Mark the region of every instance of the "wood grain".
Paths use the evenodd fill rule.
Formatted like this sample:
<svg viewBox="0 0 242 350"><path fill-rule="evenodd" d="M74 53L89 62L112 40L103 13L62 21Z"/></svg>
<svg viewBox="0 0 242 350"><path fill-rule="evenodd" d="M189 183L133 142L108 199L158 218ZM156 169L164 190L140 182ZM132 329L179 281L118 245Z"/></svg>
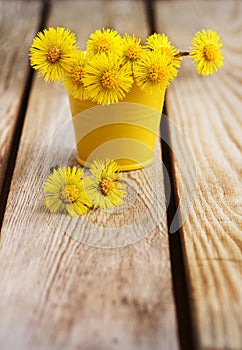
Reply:
<svg viewBox="0 0 242 350"><path fill-rule="evenodd" d="M172 159L174 169L176 190L179 198L187 191L193 201L189 203L189 196L181 200L180 207L181 219L184 223L181 229L189 284L191 304L198 337L198 349L223 349L238 350L242 348L242 301L241 297L242 283L241 277L242 267L241 251L242 247L241 236L242 221L241 190L242 159L241 152L241 133L242 85L241 74L242 68L241 59L242 49L240 44L242 40L242 1L211 1L206 3L198 1L169 2L157 1L156 8L158 30L166 32L174 44L186 51L195 32L204 28L210 28L218 32L224 42L224 66L212 77L199 77L195 72L188 57L185 59L180 73L167 95L167 112L175 127L171 127L171 141L174 152ZM183 133L183 137L177 137L178 129ZM190 147L190 152L185 152L186 146ZM191 183L195 185L193 189Z"/></svg>
<svg viewBox="0 0 242 350"><path fill-rule="evenodd" d="M18 116L19 109L27 78L28 67L28 63L26 59L29 47L37 29L40 18L40 2L26 3L0 1L0 44L1 48L0 57L0 103L1 107L0 114L0 194L2 187L10 150L13 140L13 136Z"/></svg>
<svg viewBox="0 0 242 350"><path fill-rule="evenodd" d="M154 165L146 169L123 174L129 189L128 199L123 207L111 212L101 211L91 212L84 217L72 218L62 215L50 215L43 204L42 186L51 166L71 164L75 163L75 152L71 139L71 115L69 109L67 96L62 86L44 83L39 77L34 83L28 109L2 231L0 262L0 348L4 349L99 350L120 349L137 350L157 349L178 350L177 329L172 289L162 169L159 149ZM103 26L112 26L123 32L132 32L144 37L148 30L144 9L141 1L92 1L54 3L48 24L53 26L62 25L76 31L79 43L84 42L92 31Z"/></svg>

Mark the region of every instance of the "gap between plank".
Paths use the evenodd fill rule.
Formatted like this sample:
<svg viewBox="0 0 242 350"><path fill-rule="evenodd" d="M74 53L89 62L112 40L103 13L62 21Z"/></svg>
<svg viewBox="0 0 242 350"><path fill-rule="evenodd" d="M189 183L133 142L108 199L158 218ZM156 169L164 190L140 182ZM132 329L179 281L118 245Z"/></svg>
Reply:
<svg viewBox="0 0 242 350"><path fill-rule="evenodd" d="M182 350L193 350L197 349L194 325L189 298L188 286L186 274L180 233L179 229L173 233L169 233L169 229L177 211L177 205L176 201L177 195L176 188L174 182L174 175L172 164L172 150L169 146L170 142L169 119L165 118L161 118L160 134L161 140L162 154L165 195L168 204L167 211L167 218L169 241L171 266L172 273L173 289L176 308L180 345ZM166 105L164 104L163 114L167 115ZM168 140L169 145L163 140ZM176 227L179 227L178 222Z"/></svg>
<svg viewBox="0 0 242 350"><path fill-rule="evenodd" d="M143 0L145 4L146 14L147 14L148 24L150 31L150 35L154 33L155 31L156 26L155 23L155 17L154 13L153 0Z"/></svg>
<svg viewBox="0 0 242 350"><path fill-rule="evenodd" d="M196 343L195 330L193 326L191 307L189 300L188 285L186 275L181 239L179 230L171 234L169 230L177 209L176 197L177 193L174 181L172 163L172 151L168 145L164 140L170 140L170 135L168 122L168 118L161 118L160 132L160 136L162 152L163 170L164 182L165 194L166 200L169 204L167 210L167 219L169 239L170 255L172 275L173 290L176 308L179 337L181 350L194 350L197 348ZM150 30L150 34L157 32L156 20L154 8L154 0L144 0ZM166 104L164 101L164 106L163 113L167 116ZM168 178L164 175L168 172ZM166 190L170 188L170 193Z"/></svg>
<svg viewBox="0 0 242 350"><path fill-rule="evenodd" d="M27 70L27 75L19 109L18 111L18 115L13 136L11 143L9 156L2 188L2 192L0 196L0 238L1 236L1 229L5 212L6 207L13 174L19 146L20 141L26 112L34 75L34 71L29 67ZM47 21L51 6L49 1L43 1L39 23L37 27L37 31L41 31L44 27Z"/></svg>

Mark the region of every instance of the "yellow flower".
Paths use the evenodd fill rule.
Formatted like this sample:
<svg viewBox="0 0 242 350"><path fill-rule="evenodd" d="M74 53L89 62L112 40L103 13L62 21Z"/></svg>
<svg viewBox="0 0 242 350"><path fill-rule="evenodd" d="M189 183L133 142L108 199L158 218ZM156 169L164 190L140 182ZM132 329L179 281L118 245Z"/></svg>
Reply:
<svg viewBox="0 0 242 350"><path fill-rule="evenodd" d="M180 52L179 51L176 47L172 46L170 42L168 37L164 34L165 33L161 34L154 33L147 38L146 42L146 46L150 49L155 51L159 51L162 53L164 53L172 59L174 59L173 65L179 69L182 58L180 57L176 58L175 55L176 55Z"/></svg>
<svg viewBox="0 0 242 350"><path fill-rule="evenodd" d="M97 30L93 33L90 35L90 39L88 40L86 45L87 47L87 51L88 53L93 55L101 53L112 53L121 54L122 52L122 48L123 40L121 36L116 30L110 29L109 28L105 29L104 28L101 30Z"/></svg>
<svg viewBox="0 0 242 350"><path fill-rule="evenodd" d="M220 49L223 45L220 39L220 37L216 32L209 29L204 31L204 28L201 32L197 32L194 37L191 44L191 51L190 55L193 59L193 64L195 65L197 73L207 76L212 74L216 72L221 65L222 67L224 58Z"/></svg>
<svg viewBox="0 0 242 350"><path fill-rule="evenodd" d="M122 60L118 56L114 55L107 55L103 52L102 54L96 55L89 61L85 68L85 76L83 79L86 90L89 98L93 101L99 104L108 104L115 103L123 99L126 93L130 91L133 81L131 69L128 64L123 64Z"/></svg>
<svg viewBox="0 0 242 350"><path fill-rule="evenodd" d="M142 57L137 63L135 67L134 73L134 77L137 84L141 89L149 94L153 94L156 90L164 91L177 74L177 70L174 65L174 63L170 56L165 53L161 53L157 51L152 51L150 52L146 52Z"/></svg>
<svg viewBox="0 0 242 350"><path fill-rule="evenodd" d="M89 181L86 187L86 192L89 199L92 203L95 208L99 207L102 209L113 208L122 204L123 204L123 197L125 197L126 193L125 189L126 185L121 183L121 178L120 169L118 165L115 161L111 160L106 160L105 162L99 161L94 161L90 169L91 172L94 177L89 177L88 180Z"/></svg>
<svg viewBox="0 0 242 350"><path fill-rule="evenodd" d="M161 53L165 52L166 54L171 56L172 59L179 51L173 46L171 44L168 38L165 34L153 33L155 34L150 35L146 40L146 46L150 49L155 51L157 50L161 52Z"/></svg>
<svg viewBox="0 0 242 350"><path fill-rule="evenodd" d="M44 185L45 203L46 207L50 210L51 213L55 213L59 211L65 212L72 216L81 215L85 214L89 209L91 205L85 193L84 188L85 183L87 179L82 179L83 173L83 169L78 169L75 167L72 168L68 167L59 167L56 171L56 168L48 177Z"/></svg>
<svg viewBox="0 0 242 350"><path fill-rule="evenodd" d="M126 62L130 62L132 66L139 58L140 60L143 50L143 49L140 43L141 41L141 39L137 38L133 35L132 36L127 34L126 33L123 39L123 49L124 57Z"/></svg>
<svg viewBox="0 0 242 350"><path fill-rule="evenodd" d="M86 98L85 89L83 83L83 79L85 75L85 65L87 60L86 59L85 53L82 51L77 51L77 53L75 57L75 61L70 71L66 75L64 79L63 84L65 87L68 93L75 98L80 100L84 100Z"/></svg>
<svg viewBox="0 0 242 350"><path fill-rule="evenodd" d="M36 70L38 70L40 75L44 77L47 82L52 81L60 81L63 77L65 73L69 70L73 62L73 56L77 49L76 38L74 34L67 29L60 27L56 28L50 28L38 33L34 39L32 45L30 49L30 63L32 67Z"/></svg>

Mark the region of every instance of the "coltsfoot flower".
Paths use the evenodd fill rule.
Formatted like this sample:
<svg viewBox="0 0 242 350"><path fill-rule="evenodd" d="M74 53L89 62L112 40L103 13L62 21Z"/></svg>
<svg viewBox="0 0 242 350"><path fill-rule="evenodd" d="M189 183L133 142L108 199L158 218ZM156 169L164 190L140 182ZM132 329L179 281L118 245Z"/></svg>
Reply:
<svg viewBox="0 0 242 350"><path fill-rule="evenodd" d="M133 68L133 66L142 56L143 48L141 44L141 39L138 38L133 35L132 36L127 34L126 33L123 39L123 53L125 61L130 63L132 68Z"/></svg>
<svg viewBox="0 0 242 350"><path fill-rule="evenodd" d="M118 165L115 161L111 160L106 160L106 162L98 161L94 161L90 168L90 172L92 173L93 177L88 177L88 181L86 187L86 192L88 197L94 208L99 208L103 209L114 208L122 204L123 204L123 198L125 197L126 193L125 189L126 185L121 182L121 176L120 169Z"/></svg>
<svg viewBox="0 0 242 350"><path fill-rule="evenodd" d="M141 89L149 94L153 94L156 90L164 91L178 73L172 58L164 52L165 53L161 53L157 51L150 52L146 52L142 57L137 63L134 70L134 77L137 84Z"/></svg>
<svg viewBox="0 0 242 350"><path fill-rule="evenodd" d="M76 99L83 100L86 98L86 91L84 86L83 79L85 75L85 65L87 61L86 54L82 51L78 51L75 57L75 59L70 71L66 74L64 79L63 84L66 89L68 93Z"/></svg>
<svg viewBox="0 0 242 350"><path fill-rule="evenodd" d="M129 65L122 62L121 58L116 55L107 55L103 53L102 54L96 55L91 59L89 61L85 69L85 76L83 79L86 91L88 96L91 100L100 104L109 104L121 101L130 90L132 86L133 82L132 73L131 69Z"/></svg>
<svg viewBox="0 0 242 350"><path fill-rule="evenodd" d="M72 168L68 167L59 167L58 169L54 169L52 173L48 177L44 185L44 195L45 199L44 201L46 206L50 211L51 213L55 213L59 211L67 213L72 216L81 215L85 214L91 206L91 204L87 197L85 193L84 187L86 179L82 179L83 175L83 169L78 169L75 167Z"/></svg>
<svg viewBox="0 0 242 350"><path fill-rule="evenodd" d="M36 70L38 70L40 75L44 77L45 81L55 81L60 82L66 72L68 72L73 63L73 58L77 50L76 37L74 33L67 29L60 27L54 28L50 27L50 28L38 33L34 39L32 45L30 49L30 63L32 67Z"/></svg>
<svg viewBox="0 0 242 350"><path fill-rule="evenodd" d="M146 47L151 50L153 51L157 51L163 53L164 53L171 58L171 61L173 58L173 65L177 68L179 68L181 63L182 57L176 57L179 53L179 51L175 46L171 45L170 41L167 35L163 34L155 33L151 35L146 39Z"/></svg>
<svg viewBox="0 0 242 350"><path fill-rule="evenodd" d="M110 29L109 28L105 29L104 28L101 30L97 30L93 33L90 35L90 39L88 40L86 45L88 54L96 55L97 54L104 53L109 54L107 53L112 53L121 54L122 50L123 40L121 36L116 30Z"/></svg>
<svg viewBox="0 0 242 350"><path fill-rule="evenodd" d="M204 28L201 32L197 32L194 37L191 44L190 51L191 49L190 55L193 59L193 64L195 65L197 73L207 76L212 74L216 72L219 67L223 65L223 60L224 58L221 51L223 44L220 39L220 36L216 32L209 29L204 31Z"/></svg>

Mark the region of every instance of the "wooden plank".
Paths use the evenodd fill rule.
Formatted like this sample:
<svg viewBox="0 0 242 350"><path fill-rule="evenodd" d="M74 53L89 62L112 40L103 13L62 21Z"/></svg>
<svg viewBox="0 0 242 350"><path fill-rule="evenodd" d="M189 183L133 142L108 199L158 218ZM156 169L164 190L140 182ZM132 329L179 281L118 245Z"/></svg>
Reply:
<svg viewBox="0 0 242 350"><path fill-rule="evenodd" d="M40 2L24 2L0 1L0 24L1 28L0 43L1 48L0 57L0 103L1 107L0 114L0 194L2 187L11 145L16 124L21 100L26 82L28 69L27 53L33 37L35 34L40 18Z"/></svg>
<svg viewBox="0 0 242 350"><path fill-rule="evenodd" d="M159 154L154 165L146 169L124 174L129 190L128 198L124 207L112 212L91 212L84 217L72 218L62 215L50 215L44 207L42 186L51 166L56 164L63 165L68 154L68 165L75 163L75 155L69 141L71 117L66 93L61 86L44 83L42 79L35 79L29 104L2 232L0 262L0 348L5 349L77 349L94 350L125 349L134 350L159 349L174 350L178 348L177 330L172 289L162 169ZM143 37L149 34L142 1L93 1L54 3L48 25L60 25L70 28L76 32L80 43L85 41L91 32L104 26L113 26L121 31L133 32ZM111 240L106 240L111 231ZM95 239L98 233L100 240Z"/></svg>
<svg viewBox="0 0 242 350"><path fill-rule="evenodd" d="M242 304L241 293L242 287L241 230L242 226L241 185L241 124L242 95L241 76L242 65L241 60L242 49L240 44L242 40L241 22L242 12L242 2L238 1L182 2L157 1L155 7L157 18L158 30L166 32L174 44L183 50L187 49L194 33L203 28L210 28L218 32L224 42L224 50L225 60L224 65L217 74L209 78L197 76L188 58L184 59L183 66L179 75L172 87L167 92L167 112L175 127L171 127L171 143L176 156L172 158L175 177L175 184L179 199L187 188L192 196L190 184L195 183L195 200L191 203L181 201L180 208L181 218L184 223L181 229L190 290L190 297L198 340L198 349L242 349ZM191 158L185 150L186 143L190 150ZM179 128L183 134L183 138L177 137ZM187 163L195 161L195 169Z"/></svg>

